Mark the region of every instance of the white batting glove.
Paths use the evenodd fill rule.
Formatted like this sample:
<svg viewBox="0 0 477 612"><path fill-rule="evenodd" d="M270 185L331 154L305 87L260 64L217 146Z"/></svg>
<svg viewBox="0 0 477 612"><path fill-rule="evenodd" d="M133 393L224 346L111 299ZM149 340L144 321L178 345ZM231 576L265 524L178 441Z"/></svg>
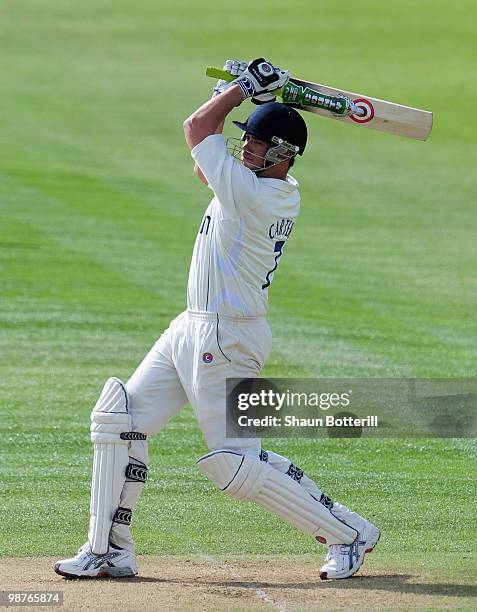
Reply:
<svg viewBox="0 0 477 612"><path fill-rule="evenodd" d="M239 62L235 60L228 60L223 68L232 74L236 74L240 76L244 73L248 66L248 62ZM253 96L251 99L252 103L259 105L269 102L272 102L276 100L276 96L272 93L264 93L264 94ZM230 61L234 66L231 66L232 70L227 69L227 65Z"/></svg>
<svg viewBox="0 0 477 612"><path fill-rule="evenodd" d="M272 93L265 93L260 95L256 95L251 98L251 102L257 105L260 105L268 102L272 102L276 101L276 96Z"/></svg>
<svg viewBox="0 0 477 612"><path fill-rule="evenodd" d="M284 86L287 82L290 76L289 71L283 70L274 66L263 58L259 58L249 62L246 70L236 79L232 82L241 86L245 98L261 96L274 91Z"/></svg>
<svg viewBox="0 0 477 612"><path fill-rule="evenodd" d="M237 60L227 60L222 68L231 74L231 75L240 76L246 71L249 62ZM251 102L257 105L275 101L277 97L272 93L267 93L256 96L252 96ZM231 86L232 83L221 80L217 82L217 87L222 91Z"/></svg>
<svg viewBox="0 0 477 612"><path fill-rule="evenodd" d="M247 68L248 62L244 61L229 59L224 63L223 70L234 76L239 76L243 74ZM214 88L212 97L214 97L227 89L232 86L233 82L222 80L218 80Z"/></svg>
<svg viewBox="0 0 477 612"><path fill-rule="evenodd" d="M248 65L248 61L232 60L227 60L224 64L223 69L231 74L231 75L238 76L242 75L246 70Z"/></svg>

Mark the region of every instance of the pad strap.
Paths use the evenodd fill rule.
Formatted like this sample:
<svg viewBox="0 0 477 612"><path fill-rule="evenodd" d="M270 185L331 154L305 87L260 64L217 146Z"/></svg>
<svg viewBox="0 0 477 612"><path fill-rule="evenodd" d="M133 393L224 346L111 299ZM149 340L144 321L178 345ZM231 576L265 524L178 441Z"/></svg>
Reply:
<svg viewBox="0 0 477 612"><path fill-rule="evenodd" d="M132 512L130 509L126 508L119 507L116 511L115 515L114 516L113 521L117 523L126 525L130 526L132 519Z"/></svg>
<svg viewBox="0 0 477 612"><path fill-rule="evenodd" d="M126 469L125 475L127 479L132 481L145 483L147 479L148 469L146 466L139 465L131 463L129 463Z"/></svg>

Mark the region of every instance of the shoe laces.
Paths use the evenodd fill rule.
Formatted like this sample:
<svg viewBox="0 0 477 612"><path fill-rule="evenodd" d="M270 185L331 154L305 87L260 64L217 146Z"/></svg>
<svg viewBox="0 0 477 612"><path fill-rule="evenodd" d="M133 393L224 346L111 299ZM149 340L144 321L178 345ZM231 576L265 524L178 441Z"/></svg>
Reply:
<svg viewBox="0 0 477 612"><path fill-rule="evenodd" d="M79 554L85 552L89 549L89 542L86 542L79 548L76 554Z"/></svg>
<svg viewBox="0 0 477 612"><path fill-rule="evenodd" d="M99 560L101 559L106 561L118 557L120 553L119 551L113 551L108 553L98 554L93 553L90 547L89 542L87 542L81 546L76 555L84 553L92 560Z"/></svg>
<svg viewBox="0 0 477 612"><path fill-rule="evenodd" d="M328 553L325 561L329 561L336 557L340 555L344 556L348 556L350 551L350 545L342 544L334 544L330 545Z"/></svg>

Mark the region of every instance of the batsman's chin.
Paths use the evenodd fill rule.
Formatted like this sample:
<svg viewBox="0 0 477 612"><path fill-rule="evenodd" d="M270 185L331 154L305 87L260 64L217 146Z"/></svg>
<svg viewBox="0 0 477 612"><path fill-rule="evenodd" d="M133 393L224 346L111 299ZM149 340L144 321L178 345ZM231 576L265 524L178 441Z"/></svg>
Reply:
<svg viewBox="0 0 477 612"><path fill-rule="evenodd" d="M252 161L243 157L241 159L242 164L247 168L253 171L260 169L260 166L255 163Z"/></svg>

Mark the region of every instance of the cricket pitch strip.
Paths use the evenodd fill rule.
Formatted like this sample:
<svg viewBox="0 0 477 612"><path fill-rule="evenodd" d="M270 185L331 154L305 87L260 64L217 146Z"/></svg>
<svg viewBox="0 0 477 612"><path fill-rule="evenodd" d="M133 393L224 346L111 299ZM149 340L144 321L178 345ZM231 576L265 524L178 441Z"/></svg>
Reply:
<svg viewBox="0 0 477 612"><path fill-rule="evenodd" d="M22 591L63 591L63 610L100 610L235 611L266 610L374 609L378 610L407 609L475 609L477 586L463 582L446 580L444 572L441 577L379 570L370 559L355 577L341 581L320 581L318 573L318 559L295 557L243 557L220 559L202 556L180 557L145 556L139 558L140 574L134 578L65 580L53 572L54 558L2 558L1 590Z"/></svg>

